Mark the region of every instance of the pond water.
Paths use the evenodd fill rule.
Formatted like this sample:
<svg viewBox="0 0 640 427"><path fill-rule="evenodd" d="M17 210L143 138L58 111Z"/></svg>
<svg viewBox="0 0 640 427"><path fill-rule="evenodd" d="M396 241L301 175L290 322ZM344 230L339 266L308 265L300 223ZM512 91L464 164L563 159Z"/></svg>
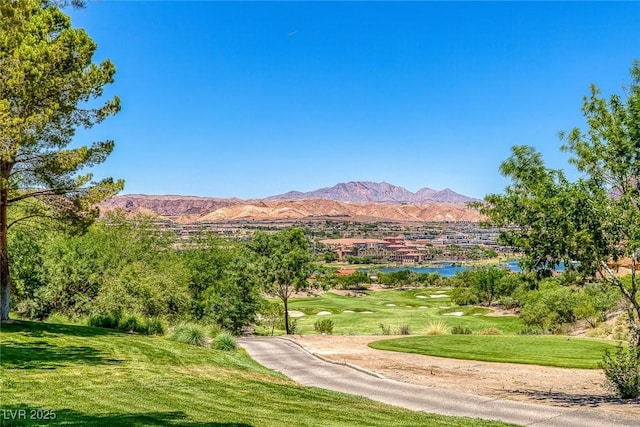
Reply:
<svg viewBox="0 0 640 427"><path fill-rule="evenodd" d="M472 266L458 265L454 263L443 263L442 266L432 267L403 267L385 268L378 270L385 273L407 270L419 273L437 273L443 277L452 277L458 272L475 268ZM518 261L509 261L500 265L515 272L521 272L522 270ZM560 264L556 270L559 271L564 271L564 265Z"/></svg>

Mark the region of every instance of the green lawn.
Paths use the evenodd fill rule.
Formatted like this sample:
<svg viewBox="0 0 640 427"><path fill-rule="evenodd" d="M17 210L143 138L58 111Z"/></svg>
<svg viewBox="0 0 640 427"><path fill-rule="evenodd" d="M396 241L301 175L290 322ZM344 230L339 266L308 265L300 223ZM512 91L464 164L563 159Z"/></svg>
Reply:
<svg viewBox="0 0 640 427"><path fill-rule="evenodd" d="M494 336L472 335L437 335L433 336L412 337L375 341L369 344L371 348L452 358L496 362L531 364L560 367L593 369L597 368L606 349L614 353L617 343L609 341L581 338L572 338L556 336Z"/></svg>
<svg viewBox="0 0 640 427"><path fill-rule="evenodd" d="M298 332L304 334L315 334L313 325L320 318L331 318L334 323L334 334L355 335L381 334L380 322L390 326L393 332L402 325L409 325L413 335L423 334L429 324L434 321L443 321L450 327L456 326L467 327L476 332L486 328L493 327L500 329L504 333L517 333L525 327L517 317L503 317L485 316L490 310L477 307L459 307L452 303L447 289L431 288L409 290L395 290L367 291L365 296L342 296L331 293L326 293L317 297L290 299L289 309L304 312L305 316L298 319ZM317 316L323 311L332 313L326 316ZM449 314L462 312L462 316L454 316Z"/></svg>
<svg viewBox="0 0 640 427"><path fill-rule="evenodd" d="M20 321L12 324L2 324L0 334L0 401L2 425L131 426L232 426L305 426L374 426L378 425L481 426L506 425L494 422L432 415L400 409L366 399L319 389L299 386L280 375L258 365L242 351L228 353L190 346L163 338L140 336L81 326ZM6 421L16 410L26 410L27 422ZM57 419L36 421L34 417L55 414Z"/></svg>

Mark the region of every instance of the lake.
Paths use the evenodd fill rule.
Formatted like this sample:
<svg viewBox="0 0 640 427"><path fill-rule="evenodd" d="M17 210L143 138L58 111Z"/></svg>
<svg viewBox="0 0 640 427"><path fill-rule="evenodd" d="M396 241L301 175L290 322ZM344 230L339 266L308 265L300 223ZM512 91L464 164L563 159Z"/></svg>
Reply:
<svg viewBox="0 0 640 427"><path fill-rule="evenodd" d="M453 263L443 263L441 267L405 267L383 268L379 270L383 273L393 272L407 270L419 273L437 273L443 277L452 277L458 272L475 268L476 266L457 265ZM521 272L522 270L518 261L508 261L499 265L516 272ZM556 269L556 271L564 271L564 265L561 263Z"/></svg>

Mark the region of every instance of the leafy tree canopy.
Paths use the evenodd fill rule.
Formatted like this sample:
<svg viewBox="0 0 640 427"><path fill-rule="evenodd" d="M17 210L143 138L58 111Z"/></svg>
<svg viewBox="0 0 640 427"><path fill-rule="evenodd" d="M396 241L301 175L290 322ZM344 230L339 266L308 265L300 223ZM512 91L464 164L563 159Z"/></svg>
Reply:
<svg viewBox="0 0 640 427"><path fill-rule="evenodd" d="M116 96L101 105L95 101L103 95L104 86L113 82L115 67L108 59L96 65L91 61L97 46L84 30L72 28L70 18L57 7L55 2L40 0L0 0L0 286L1 290L0 319L7 319L9 304L9 258L7 246L7 230L18 222L37 217L52 217L77 226L86 227L97 215L94 204L122 190L123 181L115 181L110 178L95 182L91 173L80 173L83 169L103 162L113 150L113 141L97 142L89 146L69 147L77 127L89 128L119 111L120 103Z"/></svg>
<svg viewBox="0 0 640 427"><path fill-rule="evenodd" d="M515 146L511 157L502 163L499 171L511 181L503 194L489 194L480 209L494 224L505 228L500 237L501 243L517 248L524 253L523 266L544 276L562 261L569 270L575 269L585 277L602 277L618 288L628 304L632 330L636 345L640 346L640 308L636 268L640 254L640 61L635 61L631 69L632 82L625 90L625 96L613 95L605 100L593 84L590 95L584 98L582 109L587 123L587 131L577 128L559 134L563 141L562 150L571 154L570 161L582 175L574 182L569 181L562 171L547 168L538 152L530 146ZM622 258L628 259L631 267L631 281L626 285L609 268L608 263Z"/></svg>

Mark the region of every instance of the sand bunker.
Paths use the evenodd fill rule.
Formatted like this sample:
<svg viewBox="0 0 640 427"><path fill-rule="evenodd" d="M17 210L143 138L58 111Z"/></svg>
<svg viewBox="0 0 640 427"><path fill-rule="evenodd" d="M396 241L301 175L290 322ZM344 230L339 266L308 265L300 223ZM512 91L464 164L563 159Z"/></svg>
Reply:
<svg viewBox="0 0 640 427"><path fill-rule="evenodd" d="M386 304L386 306L390 307L394 307L397 305L393 304Z"/></svg>
<svg viewBox="0 0 640 427"><path fill-rule="evenodd" d="M447 316L454 316L458 317L463 315L463 312L453 312L449 313L445 313L442 315Z"/></svg>
<svg viewBox="0 0 640 427"><path fill-rule="evenodd" d="M354 313L354 311L350 310L344 310L343 313Z"/></svg>
<svg viewBox="0 0 640 427"><path fill-rule="evenodd" d="M331 315L332 313L328 311L321 311L317 313L317 316L322 316Z"/></svg>
<svg viewBox="0 0 640 427"><path fill-rule="evenodd" d="M445 294L438 294L436 295L432 295L429 297L434 298L446 298L449 296Z"/></svg>
<svg viewBox="0 0 640 427"><path fill-rule="evenodd" d="M289 310L288 313L290 317L295 317L293 318L302 317L306 315L303 312L295 310Z"/></svg>
<svg viewBox="0 0 640 427"><path fill-rule="evenodd" d="M370 311L363 311L359 313L363 314L371 314L374 312Z"/></svg>
<svg viewBox="0 0 640 427"><path fill-rule="evenodd" d="M424 299L427 298L426 296L422 295L417 295L416 298Z"/></svg>

